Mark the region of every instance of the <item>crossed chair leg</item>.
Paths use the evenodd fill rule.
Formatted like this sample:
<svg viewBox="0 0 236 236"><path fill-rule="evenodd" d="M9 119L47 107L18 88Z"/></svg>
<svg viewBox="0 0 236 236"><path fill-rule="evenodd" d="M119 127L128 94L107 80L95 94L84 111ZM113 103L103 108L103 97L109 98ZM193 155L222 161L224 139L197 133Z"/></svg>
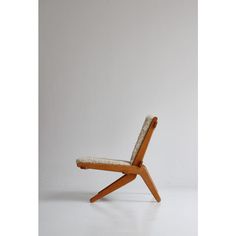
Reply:
<svg viewBox="0 0 236 236"><path fill-rule="evenodd" d="M138 173L139 174L140 175L149 189L158 203L159 201L160 203L161 199L156 188L154 183L147 169L143 164L139 172L137 173L124 174L124 175L111 184L106 187L95 195L95 196L90 199L91 204L92 203L102 198L112 192L127 184L135 179Z"/></svg>

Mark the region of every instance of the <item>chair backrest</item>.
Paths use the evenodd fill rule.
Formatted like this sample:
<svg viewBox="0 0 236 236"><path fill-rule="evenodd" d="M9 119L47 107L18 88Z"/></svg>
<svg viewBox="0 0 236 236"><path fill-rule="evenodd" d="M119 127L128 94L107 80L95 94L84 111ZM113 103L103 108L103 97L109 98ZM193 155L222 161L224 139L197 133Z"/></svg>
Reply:
<svg viewBox="0 0 236 236"><path fill-rule="evenodd" d="M149 116L146 117L136 143L134 149L132 153L131 160L130 160L132 165L139 165L142 161L143 158L149 142L151 138L153 131L155 128L157 124L157 117L149 115Z"/></svg>

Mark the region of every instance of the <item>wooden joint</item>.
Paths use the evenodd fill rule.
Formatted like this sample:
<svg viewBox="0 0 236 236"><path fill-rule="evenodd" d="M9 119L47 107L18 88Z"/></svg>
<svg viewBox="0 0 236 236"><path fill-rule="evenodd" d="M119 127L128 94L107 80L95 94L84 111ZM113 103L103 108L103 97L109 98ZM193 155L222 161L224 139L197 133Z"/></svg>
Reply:
<svg viewBox="0 0 236 236"><path fill-rule="evenodd" d="M141 168L143 164L143 160L142 162L141 160L138 166L139 167Z"/></svg>

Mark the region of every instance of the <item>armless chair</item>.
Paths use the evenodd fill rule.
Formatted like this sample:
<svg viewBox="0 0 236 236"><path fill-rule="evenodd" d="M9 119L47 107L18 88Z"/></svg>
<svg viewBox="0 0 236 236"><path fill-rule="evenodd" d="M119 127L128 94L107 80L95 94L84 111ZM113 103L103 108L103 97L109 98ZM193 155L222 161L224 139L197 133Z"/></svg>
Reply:
<svg viewBox="0 0 236 236"><path fill-rule="evenodd" d="M153 116L147 116L145 120L131 156L131 160L130 161L110 159L103 158L89 157L80 158L76 160L77 166L82 169L92 169L110 171L119 172L123 173L123 176L99 192L95 196L90 199L90 202L94 202L102 198L108 194L114 191L127 184L135 179L137 175L140 175L149 189L158 203L161 199L149 173L146 166L143 163L143 159L148 145L154 130L157 124L157 117Z"/></svg>

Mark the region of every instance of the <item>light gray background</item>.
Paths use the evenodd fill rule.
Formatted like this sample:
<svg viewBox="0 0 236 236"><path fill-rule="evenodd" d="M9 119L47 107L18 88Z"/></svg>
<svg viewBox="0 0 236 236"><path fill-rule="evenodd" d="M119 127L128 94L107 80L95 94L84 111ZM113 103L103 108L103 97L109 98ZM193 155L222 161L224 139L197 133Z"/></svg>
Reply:
<svg viewBox="0 0 236 236"><path fill-rule="evenodd" d="M146 155L145 162L148 167L153 178L159 188L172 187L197 187L197 0L92 0L40 0L40 68L40 128L39 162L40 166L40 186L41 190L53 188L73 188L79 191L89 190L96 191L105 186L117 178L121 174L99 171L85 171L77 169L75 162L77 157L87 155L129 160L135 143L144 119L147 114L156 114L159 118L159 123ZM147 192L146 187L139 178L124 189L136 192Z"/></svg>

